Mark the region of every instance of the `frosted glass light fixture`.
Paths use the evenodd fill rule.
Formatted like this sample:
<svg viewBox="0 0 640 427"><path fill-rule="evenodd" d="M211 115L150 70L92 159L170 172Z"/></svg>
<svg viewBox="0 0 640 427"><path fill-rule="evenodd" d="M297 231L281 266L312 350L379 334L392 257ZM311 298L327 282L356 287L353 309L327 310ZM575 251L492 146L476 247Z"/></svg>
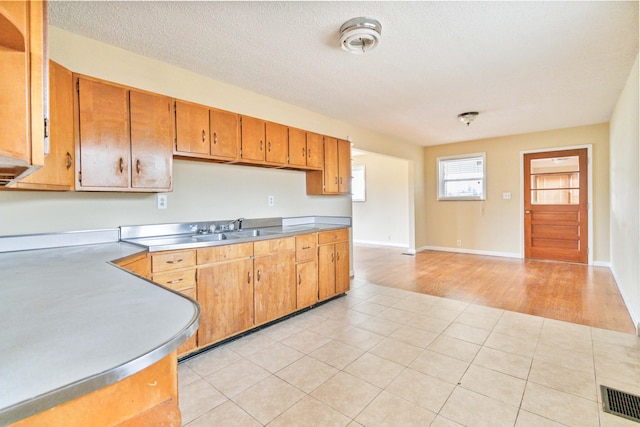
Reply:
<svg viewBox="0 0 640 427"><path fill-rule="evenodd" d="M342 49L348 52L356 54L362 54L373 49L379 45L381 41L381 34L382 26L379 21L371 18L362 17L358 17L349 20L342 25L340 29L340 42Z"/></svg>
<svg viewBox="0 0 640 427"><path fill-rule="evenodd" d="M457 116L461 122L469 126L471 122L475 120L475 118L480 114L477 112L464 112L466 113L462 113Z"/></svg>

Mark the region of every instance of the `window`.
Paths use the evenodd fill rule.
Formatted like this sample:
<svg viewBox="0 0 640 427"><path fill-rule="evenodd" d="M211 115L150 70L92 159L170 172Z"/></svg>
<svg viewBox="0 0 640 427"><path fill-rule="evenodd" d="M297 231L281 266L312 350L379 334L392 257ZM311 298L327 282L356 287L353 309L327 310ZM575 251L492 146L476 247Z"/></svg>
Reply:
<svg viewBox="0 0 640 427"><path fill-rule="evenodd" d="M352 168L352 202L366 202L365 181L365 165L354 165Z"/></svg>
<svg viewBox="0 0 640 427"><path fill-rule="evenodd" d="M437 159L439 172L438 185L438 200L486 200L486 183L485 152L465 155L440 157Z"/></svg>

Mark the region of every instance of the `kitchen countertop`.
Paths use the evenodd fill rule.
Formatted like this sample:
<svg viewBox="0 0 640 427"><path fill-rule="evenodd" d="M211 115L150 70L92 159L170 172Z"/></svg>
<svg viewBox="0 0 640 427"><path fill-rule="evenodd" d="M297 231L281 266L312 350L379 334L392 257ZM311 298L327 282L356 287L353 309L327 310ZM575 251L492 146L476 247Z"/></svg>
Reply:
<svg viewBox="0 0 640 427"><path fill-rule="evenodd" d="M2 276L0 289L0 426L13 422L115 382L143 369L158 361L176 349L196 331L200 312L197 303L119 268L109 262L141 252L140 247L120 242L0 253L0 269Z"/></svg>

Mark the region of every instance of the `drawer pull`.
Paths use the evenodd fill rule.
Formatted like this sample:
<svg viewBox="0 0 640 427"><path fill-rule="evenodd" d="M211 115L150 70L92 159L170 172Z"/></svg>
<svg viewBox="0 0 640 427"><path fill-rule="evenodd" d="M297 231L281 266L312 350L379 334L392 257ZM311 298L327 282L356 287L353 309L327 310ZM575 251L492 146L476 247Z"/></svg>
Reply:
<svg viewBox="0 0 640 427"><path fill-rule="evenodd" d="M182 260L184 259L180 259L176 260L169 260L165 262L168 264L177 264L184 261Z"/></svg>
<svg viewBox="0 0 640 427"><path fill-rule="evenodd" d="M312 248L309 246L303 246L302 249L304 250Z"/></svg>
<svg viewBox="0 0 640 427"><path fill-rule="evenodd" d="M177 279L165 282L168 284L174 284L182 282L183 280L184 279L181 278Z"/></svg>

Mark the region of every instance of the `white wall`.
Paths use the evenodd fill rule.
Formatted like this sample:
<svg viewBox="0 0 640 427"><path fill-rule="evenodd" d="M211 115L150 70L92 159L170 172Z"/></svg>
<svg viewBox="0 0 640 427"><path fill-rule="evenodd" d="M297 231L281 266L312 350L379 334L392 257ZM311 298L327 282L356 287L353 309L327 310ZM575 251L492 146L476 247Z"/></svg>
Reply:
<svg viewBox="0 0 640 427"><path fill-rule="evenodd" d="M639 110L638 98L639 94L639 78L638 57L635 62L624 89L619 98L610 122L610 171L611 215L611 269L636 326L638 329L640 321L640 189Z"/></svg>
<svg viewBox="0 0 640 427"><path fill-rule="evenodd" d="M353 165L364 165L366 176L366 202L353 202L353 242L362 243L395 246L409 248L409 169L407 160L374 154L358 155L353 157Z"/></svg>
<svg viewBox="0 0 640 427"><path fill-rule="evenodd" d="M168 195L169 208L165 211L155 209L155 194L98 193L67 193L0 191L0 235L10 235L107 228L130 224L229 219L241 216L249 218L276 216L328 215L351 216L351 198L347 196L306 196L305 174L301 172L176 160L174 167L174 191ZM50 58L75 72L182 99L261 118L340 138L350 136L355 143L365 140L379 146L392 146L396 150L411 152L421 149L402 141L368 131L338 120L236 87L154 60L54 27L50 27ZM275 207L267 207L267 195L275 195Z"/></svg>

